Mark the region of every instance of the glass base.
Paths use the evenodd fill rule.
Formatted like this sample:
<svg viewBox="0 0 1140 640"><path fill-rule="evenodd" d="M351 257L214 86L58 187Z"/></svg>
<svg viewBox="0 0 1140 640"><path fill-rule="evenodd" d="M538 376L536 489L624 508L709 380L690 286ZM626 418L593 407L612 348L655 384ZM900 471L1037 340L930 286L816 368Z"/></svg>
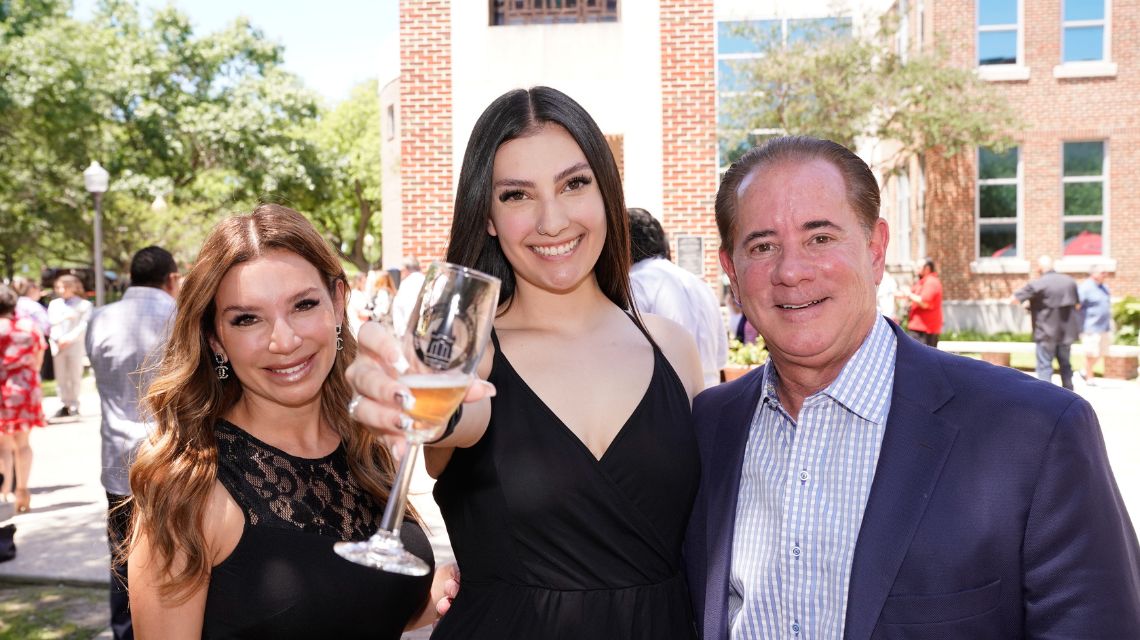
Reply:
<svg viewBox="0 0 1140 640"><path fill-rule="evenodd" d="M406 551L398 536L382 529L366 541L337 542L334 546L334 551L343 558L355 563L393 573L411 576L423 576L429 573L430 567L418 557Z"/></svg>

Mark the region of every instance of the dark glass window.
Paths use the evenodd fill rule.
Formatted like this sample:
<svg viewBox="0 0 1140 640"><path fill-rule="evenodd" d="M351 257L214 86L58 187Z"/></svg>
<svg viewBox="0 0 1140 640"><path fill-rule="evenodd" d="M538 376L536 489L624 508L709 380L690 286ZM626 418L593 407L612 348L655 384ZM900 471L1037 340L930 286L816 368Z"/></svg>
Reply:
<svg viewBox="0 0 1140 640"><path fill-rule="evenodd" d="M1105 141L1081 141L1063 143L1063 175L1062 179L1063 195L1063 255L1102 255L1104 249L1102 236L1105 216Z"/></svg>
<svg viewBox="0 0 1140 640"><path fill-rule="evenodd" d="M1014 147L1002 152L980 147L978 153L977 210L978 258L1001 258L1018 257L1018 203L1020 188L1018 177L1018 148Z"/></svg>
<svg viewBox="0 0 1140 640"><path fill-rule="evenodd" d="M619 17L619 0L490 0L490 22L492 26L538 24L585 23L594 22L616 22Z"/></svg>

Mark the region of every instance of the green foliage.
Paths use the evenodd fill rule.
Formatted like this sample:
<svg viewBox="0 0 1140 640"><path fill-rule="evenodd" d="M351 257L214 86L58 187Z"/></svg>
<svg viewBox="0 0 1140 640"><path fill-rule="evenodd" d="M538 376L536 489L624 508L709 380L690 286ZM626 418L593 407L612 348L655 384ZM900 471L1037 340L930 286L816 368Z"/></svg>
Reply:
<svg viewBox="0 0 1140 640"><path fill-rule="evenodd" d="M742 366L749 366L763 364L767 359L767 353L763 339L759 337L754 343L745 344L736 339L730 340L728 354L728 363L731 365Z"/></svg>
<svg viewBox="0 0 1140 640"><path fill-rule="evenodd" d="M166 246L182 261L192 261L205 234L215 221L230 212L250 210L258 201L276 201L310 213L323 225L334 229L329 239L338 239L344 225L338 215L352 220L355 211L336 204L350 177L359 173L359 162L340 158L341 149L326 149L313 133L321 122L321 107L315 94L281 67L283 50L244 18L215 33L195 35L187 16L171 6L140 16L135 4L124 0L102 0L89 22L69 18L70 3L47 0L0 0L0 162L0 266L10 275L17 265L82 264L91 256L93 203L83 186L82 171L96 159L111 173L111 186L103 201L105 268L123 270L135 250L150 243ZM379 175L363 192L378 191Z"/></svg>
<svg viewBox="0 0 1140 640"><path fill-rule="evenodd" d="M1133 296L1127 296L1113 304L1113 317L1116 327L1115 341L1119 344L1134 345L1140 344L1140 298Z"/></svg>
<svg viewBox="0 0 1140 640"><path fill-rule="evenodd" d="M734 77L750 90L724 97L729 114L721 126L731 148L742 149L756 142L757 132L811 135L830 139L855 149L857 139L875 139L895 142L893 153L882 159L879 166L887 172L899 168L907 159L933 152L952 155L981 144L1003 149L1012 142L1007 133L1016 129L1013 113L1001 97L970 69L951 66L942 47L900 56L895 45L898 28L893 13L882 18L877 35L853 38L848 25L819 26L784 46L767 47L762 56L737 63ZM771 34L744 26L737 35L766 43Z"/></svg>
<svg viewBox="0 0 1140 640"><path fill-rule="evenodd" d="M989 334L974 330L959 330L955 331L942 333L940 337L940 341L968 341L972 342L976 341L985 342L1033 342L1031 333L1022 333L1002 332L994 334Z"/></svg>
<svg viewBox="0 0 1140 640"><path fill-rule="evenodd" d="M349 99L341 103L323 117L314 133L314 142L321 150L323 163L328 173L329 190L325 199L313 207L314 221L325 233L331 245L360 270L366 270L371 262L379 262L380 229L378 215L381 203L381 113L378 82L374 79L363 82L354 88ZM366 254L364 237L371 233L375 239L375 253Z"/></svg>

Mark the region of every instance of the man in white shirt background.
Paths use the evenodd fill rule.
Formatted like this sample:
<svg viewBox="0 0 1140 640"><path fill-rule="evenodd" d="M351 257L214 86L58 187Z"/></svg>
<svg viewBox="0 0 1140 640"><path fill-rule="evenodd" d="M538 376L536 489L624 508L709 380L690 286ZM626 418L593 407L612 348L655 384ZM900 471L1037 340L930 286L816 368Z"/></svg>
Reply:
<svg viewBox="0 0 1140 640"><path fill-rule="evenodd" d="M418 260L414 257L409 257L404 260L402 264L400 281L398 289L391 306L391 313L394 331L398 335L402 335L407 326L409 317L419 292L423 285L425 277L422 272Z"/></svg>
<svg viewBox="0 0 1140 640"><path fill-rule="evenodd" d="M170 323L176 307L175 297L181 283L176 261L168 251L154 245L137 251L130 264L130 286L120 301L98 308L91 318L86 335L86 348L101 401L102 482L108 499L108 536L112 554L110 594L111 628L115 640L134 638L128 607L126 564L116 564L113 553L126 537L131 516L129 470L139 444L148 435L140 402L145 395L171 328Z"/></svg>
<svg viewBox="0 0 1140 640"><path fill-rule="evenodd" d="M727 364L727 334L717 299L708 285L697 276L671 262L669 258L669 245L660 222L644 209L629 208L632 265L630 275L632 297L639 311L665 317L683 326L694 336L700 355L706 388L720 383L720 370Z"/></svg>

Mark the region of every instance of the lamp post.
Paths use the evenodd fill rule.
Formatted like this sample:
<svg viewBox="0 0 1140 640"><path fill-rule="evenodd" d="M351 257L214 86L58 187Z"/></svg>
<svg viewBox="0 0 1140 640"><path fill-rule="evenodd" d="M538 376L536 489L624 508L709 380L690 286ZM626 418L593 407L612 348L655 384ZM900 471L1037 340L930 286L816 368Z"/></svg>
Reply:
<svg viewBox="0 0 1140 640"><path fill-rule="evenodd" d="M102 306L104 301L104 284L101 206L103 193L107 191L109 183L109 173L96 161L92 161L91 165L83 172L85 186L87 191L93 194L95 205L94 228L94 264L96 291L96 306Z"/></svg>

